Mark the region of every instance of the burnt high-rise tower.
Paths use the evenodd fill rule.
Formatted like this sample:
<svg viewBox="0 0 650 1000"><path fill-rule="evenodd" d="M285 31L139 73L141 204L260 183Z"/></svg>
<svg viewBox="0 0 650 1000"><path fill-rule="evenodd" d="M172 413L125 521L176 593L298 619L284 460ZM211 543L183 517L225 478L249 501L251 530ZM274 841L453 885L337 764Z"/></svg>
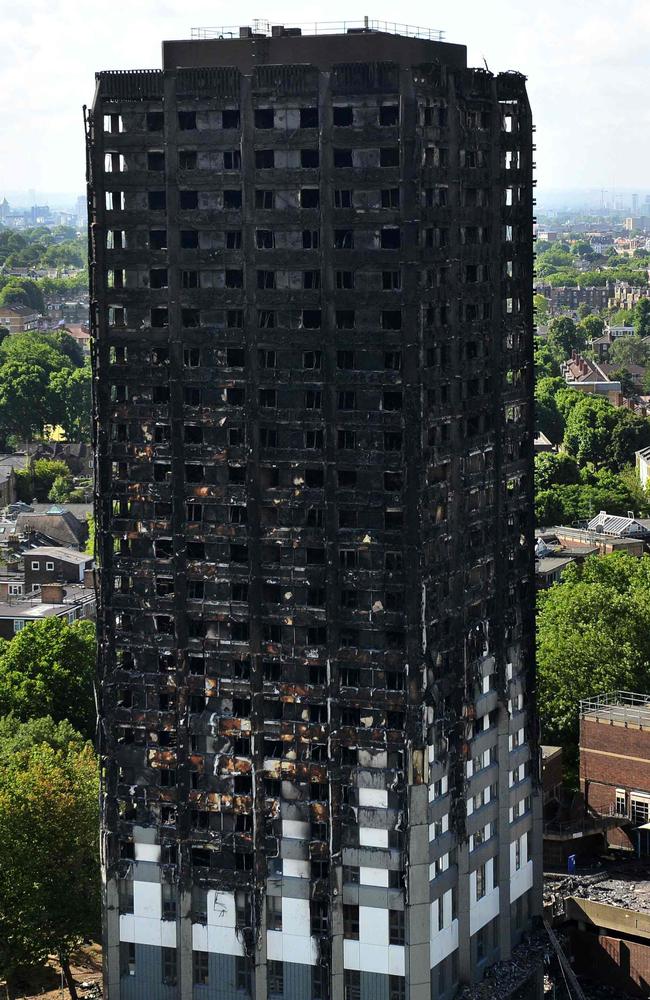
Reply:
<svg viewBox="0 0 650 1000"><path fill-rule="evenodd" d="M395 34L366 27L312 36L281 27L163 44L163 71L101 72L87 122L97 478L97 537L101 561L100 642L106 986L109 1000L405 1000L442 1000L510 950L538 909L536 736L534 722L532 494L532 124L522 75L466 69L465 49L427 33Z"/></svg>

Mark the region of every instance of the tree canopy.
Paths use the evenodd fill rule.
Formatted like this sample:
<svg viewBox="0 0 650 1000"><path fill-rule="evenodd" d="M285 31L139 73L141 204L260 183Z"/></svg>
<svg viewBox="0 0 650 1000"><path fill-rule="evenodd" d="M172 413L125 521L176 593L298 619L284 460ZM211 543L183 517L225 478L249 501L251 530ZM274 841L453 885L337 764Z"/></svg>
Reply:
<svg viewBox="0 0 650 1000"><path fill-rule="evenodd" d="M35 719L19 727L5 720L0 726L0 976L10 980L18 967L46 961L50 953L58 956L73 998L76 994L69 966L70 954L86 937L99 931L100 891L98 836L98 766L92 747L62 723L57 726L49 719Z"/></svg>
<svg viewBox="0 0 650 1000"><path fill-rule="evenodd" d="M552 320L549 327L547 343L557 361L561 362L569 358L574 350L580 351L585 347L586 339L584 331L569 317L560 317Z"/></svg>
<svg viewBox="0 0 650 1000"><path fill-rule="evenodd" d="M36 712L41 715L49 715L57 722L67 719L74 727L89 737L93 734L95 726L95 704L93 690L95 662L95 627L90 621L78 621L70 625L63 619L54 617L27 625L10 641L4 641L0 647L0 715L12 714L25 722Z"/></svg>
<svg viewBox="0 0 650 1000"><path fill-rule="evenodd" d="M633 322L636 336L641 338L650 336L650 298L641 298L634 309Z"/></svg>
<svg viewBox="0 0 650 1000"><path fill-rule="evenodd" d="M573 455L580 466L591 463L598 468L609 468L616 471L633 462L635 451L650 444L650 421L627 410L616 408L604 398L597 395L574 393L580 397L571 408L566 419L564 445L569 454Z"/></svg>
<svg viewBox="0 0 650 1000"><path fill-rule="evenodd" d="M650 352L648 344L638 335L625 335L614 340L609 349L609 358L612 364L623 367L631 364L636 365L643 366L647 364Z"/></svg>
<svg viewBox="0 0 650 1000"><path fill-rule="evenodd" d="M650 557L638 558L621 553L590 557L582 564L572 564L564 571L562 582L538 594L537 660L538 664L538 703L545 740L575 746L577 742L580 699L619 689L645 691L650 682Z"/></svg>
<svg viewBox="0 0 650 1000"><path fill-rule="evenodd" d="M49 334L33 333L16 334L0 342L0 434L10 434L24 440L41 435L45 425L62 425L68 440L89 440L91 373L76 342L64 331Z"/></svg>

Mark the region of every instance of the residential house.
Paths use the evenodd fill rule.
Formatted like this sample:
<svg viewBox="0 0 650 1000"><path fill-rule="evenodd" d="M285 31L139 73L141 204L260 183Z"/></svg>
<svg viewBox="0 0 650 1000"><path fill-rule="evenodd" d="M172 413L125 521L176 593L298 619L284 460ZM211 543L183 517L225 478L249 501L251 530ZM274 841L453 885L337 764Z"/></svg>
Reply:
<svg viewBox="0 0 650 1000"><path fill-rule="evenodd" d="M539 430L536 434L534 441L534 448L535 454L538 454L546 452L554 451L554 447L552 443L544 433Z"/></svg>
<svg viewBox="0 0 650 1000"><path fill-rule="evenodd" d="M556 287L544 284L537 284L537 291L545 296L548 300L551 314L559 312L577 312L579 306L584 304L596 311L600 311L606 308L611 291L611 286L564 286Z"/></svg>
<svg viewBox="0 0 650 1000"><path fill-rule="evenodd" d="M633 848L637 847L635 829L650 822L650 695L615 690L580 702L580 786L587 812L602 817L613 816L620 817L622 822L608 831L609 843L621 847Z"/></svg>
<svg viewBox="0 0 650 1000"><path fill-rule="evenodd" d="M643 448L635 453L637 474L644 489L647 488L650 475L650 447Z"/></svg>
<svg viewBox="0 0 650 1000"><path fill-rule="evenodd" d="M612 379L601 363L586 358L574 351L571 358L561 364L561 372L568 386L584 392L593 393L605 396L614 405L619 406L623 404L622 388L620 381Z"/></svg>
<svg viewBox="0 0 650 1000"><path fill-rule="evenodd" d="M649 296L649 286L632 286L622 282L616 282L613 291L610 295L608 302L608 307L614 309L621 309L632 310L641 299Z"/></svg>
<svg viewBox="0 0 650 1000"><path fill-rule="evenodd" d="M63 332L68 333L79 345L82 349L85 355L89 355L91 340L89 328L87 324L79 324L69 323L63 328Z"/></svg>
<svg viewBox="0 0 650 1000"><path fill-rule="evenodd" d="M603 334L599 337L593 339L590 343L590 347L597 355L599 361L607 360L611 346L616 340L623 336L630 336L634 335L634 327L626 325L606 325Z"/></svg>
<svg viewBox="0 0 650 1000"><path fill-rule="evenodd" d="M27 625L53 617L65 618L70 624L82 619L94 619L96 615L96 602L95 591L80 584L64 586L60 583L43 584L39 593L19 594L9 589L17 584L0 579L0 638L10 639Z"/></svg>
<svg viewBox="0 0 650 1000"><path fill-rule="evenodd" d="M57 582L70 583L83 583L86 570L92 568L93 556L71 548L52 546L37 546L26 551L22 555L25 590L26 594L32 592L49 583Z"/></svg>
<svg viewBox="0 0 650 1000"><path fill-rule="evenodd" d="M7 329L12 334L27 332L38 329L39 319L39 313L34 310L30 307L19 305L2 305L0 308L0 327Z"/></svg>

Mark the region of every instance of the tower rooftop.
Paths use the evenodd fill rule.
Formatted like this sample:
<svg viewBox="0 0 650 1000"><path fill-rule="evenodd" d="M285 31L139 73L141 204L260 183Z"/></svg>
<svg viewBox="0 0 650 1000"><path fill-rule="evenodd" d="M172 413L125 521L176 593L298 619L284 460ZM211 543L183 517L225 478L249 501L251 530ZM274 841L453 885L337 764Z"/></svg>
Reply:
<svg viewBox="0 0 650 1000"><path fill-rule="evenodd" d="M361 21L319 22L285 25L258 20L245 26L196 27L191 29L191 39L163 41L163 69L204 68L223 66L237 66L245 72L256 65L309 64L325 67L336 63L390 61L404 66L438 61L459 70L467 67L467 51L465 46L445 42L442 30L365 18Z"/></svg>

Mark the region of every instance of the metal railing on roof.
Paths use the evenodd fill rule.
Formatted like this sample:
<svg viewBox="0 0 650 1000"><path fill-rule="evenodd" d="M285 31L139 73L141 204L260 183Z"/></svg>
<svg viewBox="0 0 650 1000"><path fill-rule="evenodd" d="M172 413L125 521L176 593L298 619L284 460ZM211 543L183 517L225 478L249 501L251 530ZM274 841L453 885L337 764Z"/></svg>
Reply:
<svg viewBox="0 0 650 1000"><path fill-rule="evenodd" d="M595 716L600 720L612 722L630 723L641 726L650 726L650 695L624 691L615 691L580 701L580 716L589 715Z"/></svg>
<svg viewBox="0 0 650 1000"><path fill-rule="evenodd" d="M241 32L250 29L251 37L280 35L288 30L296 29L296 34L307 35L331 35L368 32L380 32L433 41L444 41L445 32L439 29L434 29L387 21L383 21L364 18L363 20L322 22L305 22L279 26L274 26L269 21L257 20L243 29L237 25L214 27L195 27L191 29L191 38L195 40L204 39L224 39L248 37Z"/></svg>

